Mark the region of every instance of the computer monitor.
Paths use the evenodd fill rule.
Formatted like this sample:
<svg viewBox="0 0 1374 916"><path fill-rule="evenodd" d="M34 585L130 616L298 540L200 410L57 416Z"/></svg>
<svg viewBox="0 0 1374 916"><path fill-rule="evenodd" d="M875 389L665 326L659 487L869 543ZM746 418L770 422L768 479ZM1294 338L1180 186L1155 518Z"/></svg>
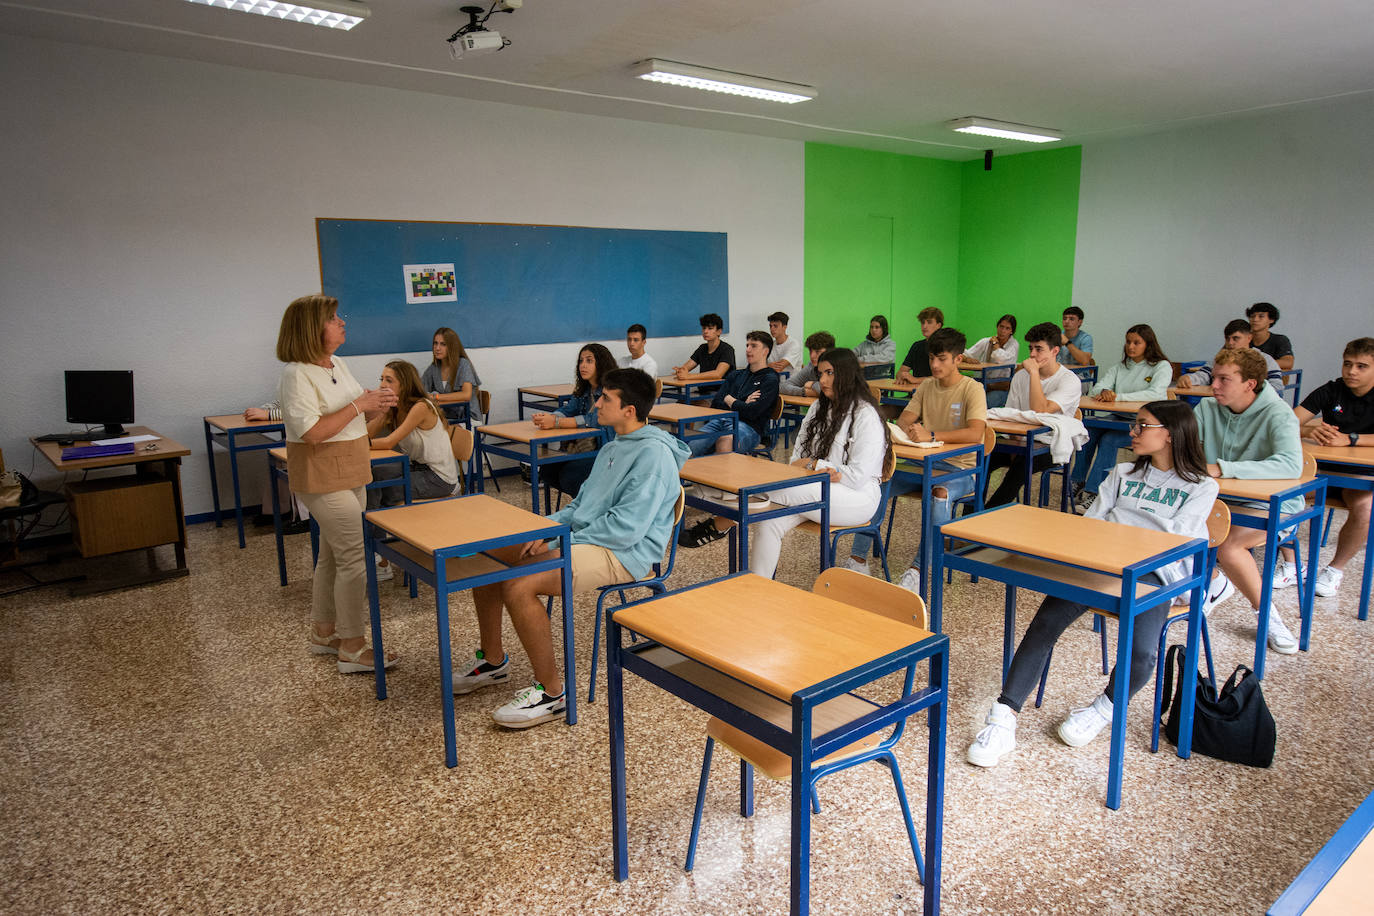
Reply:
<svg viewBox="0 0 1374 916"><path fill-rule="evenodd" d="M103 424L106 437L124 436L126 432L122 424L135 422L133 370L65 370L65 380L67 423Z"/></svg>

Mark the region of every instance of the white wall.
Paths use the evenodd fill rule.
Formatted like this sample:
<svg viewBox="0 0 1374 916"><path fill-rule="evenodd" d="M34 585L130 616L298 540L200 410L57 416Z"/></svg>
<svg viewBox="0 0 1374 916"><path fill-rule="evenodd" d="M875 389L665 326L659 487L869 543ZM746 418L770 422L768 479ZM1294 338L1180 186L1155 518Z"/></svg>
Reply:
<svg viewBox="0 0 1374 916"><path fill-rule="evenodd" d="M1305 369L1304 392L1339 374L1341 351L1346 340L1374 334L1374 94L1349 100L1144 137L1084 145L1073 300L1089 315L1084 325L1094 334L1099 364L1119 350L1126 327L1139 321L1152 324L1171 359L1206 359L1221 346L1221 327L1255 301L1271 301L1282 311L1277 330L1293 339L1297 367Z"/></svg>
<svg viewBox="0 0 1374 916"><path fill-rule="evenodd" d="M728 232L731 341L742 351L743 334L781 307L802 327L803 145L797 142L553 112L2 36L0 45L0 117L7 138L0 146L0 304L0 388L5 394L0 440L8 466L44 474L25 437L66 428L61 370L72 368L133 368L139 421L195 449L183 465L187 512L212 508L200 417L263 402L274 391L279 367L272 353L280 314L290 298L320 289L315 217L484 221ZM570 380L578 344L472 350L472 358L494 399L493 420L513 416L517 385ZM355 375L367 385L390 357L428 360L428 340L418 340L416 353L351 358ZM664 367L684 359L700 338L650 339L650 350ZM255 482L244 502L257 502ZM624 341L606 341L618 355Z"/></svg>

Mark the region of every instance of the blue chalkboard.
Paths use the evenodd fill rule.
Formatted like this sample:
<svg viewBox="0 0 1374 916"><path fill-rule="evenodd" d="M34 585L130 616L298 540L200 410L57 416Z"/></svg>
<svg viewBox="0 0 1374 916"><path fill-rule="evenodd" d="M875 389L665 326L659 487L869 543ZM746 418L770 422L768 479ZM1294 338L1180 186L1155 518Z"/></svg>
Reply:
<svg viewBox="0 0 1374 916"><path fill-rule="evenodd" d="M467 347L507 346L622 338L628 324L644 323L651 337L690 336L699 334L699 315L713 311L729 322L726 233L466 223L317 219L322 291L337 298L350 327L341 355L426 351L436 327L453 326ZM405 265L453 264L456 302L424 301L410 305Z"/></svg>

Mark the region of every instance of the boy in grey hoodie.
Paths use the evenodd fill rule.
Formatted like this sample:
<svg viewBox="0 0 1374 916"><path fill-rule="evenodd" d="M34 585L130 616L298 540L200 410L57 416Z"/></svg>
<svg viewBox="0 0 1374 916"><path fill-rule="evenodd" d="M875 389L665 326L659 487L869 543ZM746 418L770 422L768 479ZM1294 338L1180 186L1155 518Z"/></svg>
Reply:
<svg viewBox="0 0 1374 916"><path fill-rule="evenodd" d="M1214 359L1212 384L1215 396L1200 403L1196 409L1209 474L1216 478L1283 479L1300 477L1303 462L1298 419L1266 381L1267 368L1261 354L1248 348L1221 350ZM1258 615L1261 595L1261 578L1250 549L1265 543L1265 531L1234 525L1218 551L1218 572L1209 591L1207 607L1220 603L1238 588ZM1268 613L1267 636L1269 648L1281 654L1295 654L1299 645L1272 606ZM1301 510L1301 497L1283 503L1283 513Z"/></svg>
<svg viewBox="0 0 1374 916"><path fill-rule="evenodd" d="M674 523L674 511L681 487L678 472L690 454L686 444L645 421L656 396L653 379L639 369L617 369L606 373L597 405L599 423L615 430L616 437L598 451L592 471L575 499L549 519L570 526L573 593L643 578L663 557ZM499 725L521 729L557 718L565 712L565 688L554 655L550 625L542 597L561 595L561 572L552 570L473 589L481 643L463 674L454 676L454 692L461 695L509 678L509 659L502 646L502 610L506 609L531 663L536 682L492 714ZM506 564L548 559L549 546L541 540L491 552Z"/></svg>

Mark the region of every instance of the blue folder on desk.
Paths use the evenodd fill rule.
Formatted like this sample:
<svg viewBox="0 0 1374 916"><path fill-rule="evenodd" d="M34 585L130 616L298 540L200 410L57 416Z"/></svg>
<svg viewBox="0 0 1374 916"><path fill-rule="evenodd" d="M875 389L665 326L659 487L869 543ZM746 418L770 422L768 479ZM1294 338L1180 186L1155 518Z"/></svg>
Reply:
<svg viewBox="0 0 1374 916"><path fill-rule="evenodd" d="M60 458L64 461L103 457L125 454L132 454L135 450L135 444L130 442L105 445L92 445L71 447L62 449Z"/></svg>

